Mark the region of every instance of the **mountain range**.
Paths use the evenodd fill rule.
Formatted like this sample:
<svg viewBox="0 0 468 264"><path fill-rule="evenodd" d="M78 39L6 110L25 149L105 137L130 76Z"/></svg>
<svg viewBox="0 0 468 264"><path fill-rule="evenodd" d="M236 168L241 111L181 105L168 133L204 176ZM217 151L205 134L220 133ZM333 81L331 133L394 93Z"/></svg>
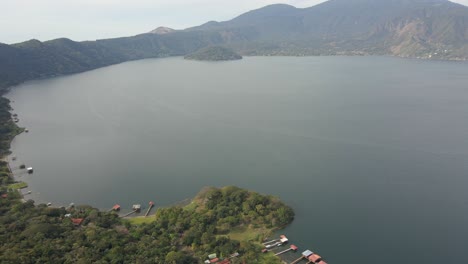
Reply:
<svg viewBox="0 0 468 264"><path fill-rule="evenodd" d="M0 87L6 87L29 80L79 72L131 60L173 56L183 56L209 46L226 46L243 55L287 55L298 56L321 55L389 55L414 58L460 60L468 60L468 7L445 0L330 0L321 4L307 8L298 8L282 4L271 5L245 13L231 20L222 22L211 21L202 25L182 30L160 27L150 32L130 37L77 42L64 38L43 42L32 40L12 45L0 44Z"/></svg>

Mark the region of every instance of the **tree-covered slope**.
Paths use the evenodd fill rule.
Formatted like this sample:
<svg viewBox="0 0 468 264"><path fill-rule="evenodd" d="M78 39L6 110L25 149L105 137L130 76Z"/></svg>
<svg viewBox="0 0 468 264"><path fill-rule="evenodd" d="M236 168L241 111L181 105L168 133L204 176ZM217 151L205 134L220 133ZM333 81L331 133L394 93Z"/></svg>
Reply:
<svg viewBox="0 0 468 264"><path fill-rule="evenodd" d="M209 61L219 61L238 60L242 59L242 56L236 53L231 49L225 47L219 46L211 46L209 47L203 48L193 53L189 54L184 57L186 59L192 60Z"/></svg>
<svg viewBox="0 0 468 264"><path fill-rule="evenodd" d="M76 42L68 39L59 39L43 42L32 40L12 45L0 44L0 85L4 87L16 84L26 80L41 78L59 75L81 72L126 61L147 58L152 58L172 56L180 56L197 50L205 46L218 44L222 42L222 37L216 32L174 32L166 35L150 34L144 34L132 37L80 42Z"/></svg>
<svg viewBox="0 0 468 264"><path fill-rule="evenodd" d="M33 201L22 202L18 192L7 189L3 181L0 187L0 263L152 263L169 264L204 263L209 254L216 253L221 259L226 258L235 253L239 253L238 257L230 259L232 264L249 263L280 264L281 262L271 254L261 254L261 242L264 237L262 232L252 239L230 239L230 230L243 228L269 230L289 224L294 218L294 212L277 198L243 190L235 187L211 188L198 195L190 205L185 207L176 206L158 209L155 215L150 217L150 222L136 225L120 218L114 213L102 212L89 206L79 206L68 208L50 208L43 204L35 206ZM1 176L9 181L5 162L0 162ZM73 221L78 219L82 223L76 224Z"/></svg>

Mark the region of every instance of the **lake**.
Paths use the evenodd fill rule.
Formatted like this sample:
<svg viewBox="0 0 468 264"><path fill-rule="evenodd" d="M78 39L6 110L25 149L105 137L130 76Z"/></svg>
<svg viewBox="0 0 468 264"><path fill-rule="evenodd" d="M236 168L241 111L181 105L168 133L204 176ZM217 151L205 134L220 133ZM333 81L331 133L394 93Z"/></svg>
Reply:
<svg viewBox="0 0 468 264"><path fill-rule="evenodd" d="M155 202L157 206L167 206L192 197L204 186L234 185L267 194L278 196L296 211L296 220L283 231L301 250L310 249L325 257L331 264L350 263L468 263L468 67L467 63L410 60L385 57L247 57L240 61L226 62L197 62L175 58L134 61L70 76L29 82L14 88L7 96L20 119L19 123L30 131L19 136L12 142L12 151L17 158L12 167L24 163L35 168L34 174L17 176L29 183L32 194L25 197L56 205L89 204L106 210L118 203L128 211L134 203Z"/></svg>

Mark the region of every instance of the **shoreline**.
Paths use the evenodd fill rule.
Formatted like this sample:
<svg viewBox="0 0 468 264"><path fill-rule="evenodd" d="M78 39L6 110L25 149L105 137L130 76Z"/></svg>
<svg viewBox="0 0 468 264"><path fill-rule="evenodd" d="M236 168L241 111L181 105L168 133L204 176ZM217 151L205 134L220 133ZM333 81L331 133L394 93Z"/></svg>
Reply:
<svg viewBox="0 0 468 264"><path fill-rule="evenodd" d="M241 57L299 57L303 58L308 57L388 57L402 59L415 60L422 61L445 62L468 63L468 57L461 58L457 57L453 58L435 58L429 57L407 56L391 54L356 54L343 52L345 53L327 54L296 54L290 53L280 54L282 53L274 54L268 54L264 53L256 54L246 54ZM157 59L178 58L185 59L186 55L167 56L157 57L152 57L128 60L93 68L69 73L61 73L43 76L39 76L36 78L12 81L8 84L0 84L0 97L2 97L12 89L15 87L31 81L37 81L50 79L59 77L63 77L88 72L99 69L113 66L129 62ZM191 61L199 61L197 60L188 60Z"/></svg>
<svg viewBox="0 0 468 264"><path fill-rule="evenodd" d="M24 203L28 201L28 200L32 200L36 206L43 204L47 206L48 202L35 198L37 199L32 198L28 199L29 194L22 191L28 189L27 191L32 191L30 185L28 182L21 179L15 175L11 166L13 161L10 157L14 156L9 148L9 154L2 156L0 160L4 161L7 165L9 171L10 177L14 182L24 182L28 184L28 186L22 189L15 189L20 196L20 200ZM120 218L125 219L139 218L144 217L145 211L148 207L146 204L141 207L141 212L131 214L127 216L126 215L132 212L131 207L122 209L119 211L113 211L110 209L113 205L109 205L109 208L99 208L90 203L85 203L83 204L76 204L73 206L89 206L98 210L101 212L113 212L117 214ZM166 205L154 206L150 213L149 213L147 217L153 216L159 208L182 207L190 204L193 200L193 198L186 198ZM48 208L68 208L70 204L66 205L62 202L57 202L56 204L52 203ZM21 131L21 132L14 136L9 143L10 143L18 136L25 132Z"/></svg>

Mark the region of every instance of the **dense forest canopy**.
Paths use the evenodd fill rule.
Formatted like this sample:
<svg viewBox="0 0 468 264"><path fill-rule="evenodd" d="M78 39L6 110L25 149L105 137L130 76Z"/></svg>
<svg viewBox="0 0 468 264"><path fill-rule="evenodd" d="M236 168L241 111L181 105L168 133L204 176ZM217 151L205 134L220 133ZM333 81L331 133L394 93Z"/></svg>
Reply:
<svg viewBox="0 0 468 264"><path fill-rule="evenodd" d="M191 60L212 61L219 61L238 60L242 59L242 56L238 54L231 49L225 47L219 46L211 46L209 47L203 48L195 52L185 56L184 58L187 59Z"/></svg>

